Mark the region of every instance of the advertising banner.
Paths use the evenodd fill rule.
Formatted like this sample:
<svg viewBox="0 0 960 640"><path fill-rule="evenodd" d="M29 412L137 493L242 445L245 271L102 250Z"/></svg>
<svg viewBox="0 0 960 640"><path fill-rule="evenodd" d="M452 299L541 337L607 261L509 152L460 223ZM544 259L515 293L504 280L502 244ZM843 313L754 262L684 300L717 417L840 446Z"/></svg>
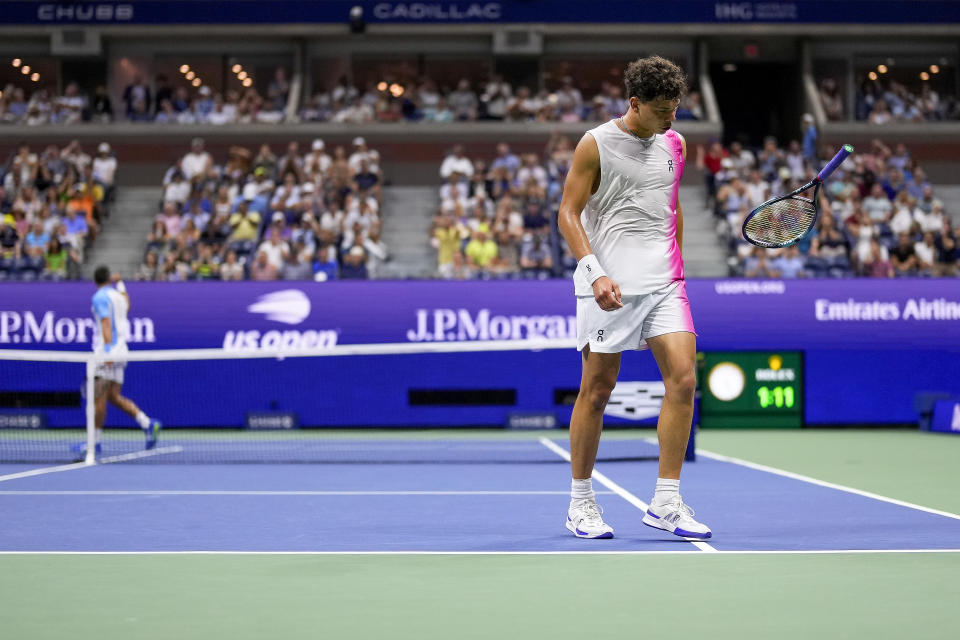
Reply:
<svg viewBox="0 0 960 640"><path fill-rule="evenodd" d="M575 301L570 283L563 281L386 281L344 282L321 283L261 282L130 283L130 348L177 348L306 349L343 344L576 338ZM960 349L960 281L939 279L899 280L690 280L687 287L701 350L763 349ZM96 289L89 283L0 284L0 348L90 349L93 326L89 300Z"/></svg>
<svg viewBox="0 0 960 640"><path fill-rule="evenodd" d="M734 2L699 0L671 3L639 2L635 0L609 0L601 6L576 0L431 1L421 2L362 0L273 0L268 2L245 0L156 0L47 2L31 0L5 0L0 23L57 25L96 24L256 24L347 23L354 7L361 7L363 21L378 23L635 23L854 23L858 24L947 23L960 21L960 6L949 0L827 0Z"/></svg>
<svg viewBox="0 0 960 640"><path fill-rule="evenodd" d="M803 352L803 381L797 380L794 399L803 398L804 424L883 424L916 422L913 395L922 392L960 393L960 281L939 279L895 280L846 280L799 281L695 280L687 281L700 352ZM553 412L559 424L566 424L579 385L580 355L570 348L535 352L494 352L174 363L132 363L124 386L131 396L157 407L171 426L240 426L248 411L293 412L304 426L405 426L504 425L515 412ZM130 283L130 350L213 348L249 350L312 350L332 345L576 338L575 302L571 283L563 281L386 281L345 282ZM0 349L90 350L94 326L90 310L92 283L12 283L0 285ZM658 369L649 352L624 354L618 386L607 412L611 421L654 423L662 390ZM0 362L0 390L21 398L28 391L57 394L57 398L78 398L83 365ZM70 425L83 418L78 406L47 413L51 426ZM429 404L414 398L462 398ZM111 413L113 422L125 423L125 416Z"/></svg>

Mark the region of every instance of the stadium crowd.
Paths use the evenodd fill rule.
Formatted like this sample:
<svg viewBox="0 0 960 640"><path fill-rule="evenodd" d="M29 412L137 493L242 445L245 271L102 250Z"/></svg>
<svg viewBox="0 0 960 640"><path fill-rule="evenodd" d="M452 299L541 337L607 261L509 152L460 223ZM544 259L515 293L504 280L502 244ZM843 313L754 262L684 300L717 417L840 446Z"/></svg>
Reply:
<svg viewBox="0 0 960 640"><path fill-rule="evenodd" d="M124 88L119 108L115 107L105 86L97 86L91 95L84 93L76 82L67 82L62 95L56 95L51 88L41 86L28 94L23 87L9 83L0 94L0 123L34 126L46 124L73 124L81 122L106 123L117 120L166 124L211 124L215 125L259 123L277 123L283 121L290 89L285 70L277 68L264 96L253 86L217 92L205 84L195 87L188 83L173 85L164 74L157 75L152 85L139 76Z"/></svg>
<svg viewBox="0 0 960 640"><path fill-rule="evenodd" d="M571 274L577 263L558 234L556 220L563 184L573 157L573 144L565 135L553 133L542 156L533 152L517 156L505 142L498 143L494 158L469 158L462 145L455 145L440 167L440 204L431 228L431 244L437 251L437 275L444 279L485 278L542 278Z"/></svg>
<svg viewBox="0 0 960 640"><path fill-rule="evenodd" d="M863 78L854 95L853 114L855 119L877 125L882 125L895 122L916 122L954 120L960 119L960 103L955 95L941 95L927 81L911 87L891 79L878 79ZM819 96L827 118L833 122L847 119L843 98L837 79L824 77L819 84Z"/></svg>
<svg viewBox="0 0 960 640"><path fill-rule="evenodd" d="M512 85L497 74L492 74L485 83L462 77L455 87L439 87L432 79L424 77L412 79L406 87L385 81L369 83L362 89L351 84L344 75L331 90L321 89L310 98L300 112L301 121L323 121L356 123L413 121L436 122L487 120L522 122L589 122L604 121L626 112L628 101L624 98L622 83L604 81L599 91L592 97L585 97L570 76L565 76L557 83L541 79L539 88ZM678 114L678 119L702 119L704 115L699 91L692 91L685 97Z"/></svg>
<svg viewBox="0 0 960 640"><path fill-rule="evenodd" d="M381 172L378 152L367 147L363 137L355 137L351 153L339 145L328 155L323 140L314 139L308 152L302 155L298 142L290 142L283 155L277 155L264 143L256 153L242 146L232 146L225 161L218 164L198 137L192 141L191 150L166 171L160 207L148 237L143 263L135 276L140 280L314 280L375 278L382 263L388 259L387 247L380 237Z"/></svg>
<svg viewBox="0 0 960 640"><path fill-rule="evenodd" d="M298 114L299 121L356 123L379 122L446 122L481 120L563 122L598 122L623 113L627 105L621 82L603 82L597 94L585 97L569 75L557 81L540 80L540 88L512 85L495 73L486 82L462 77L455 87L439 86L429 77L409 77L402 84L384 81L356 86L344 76L329 90L322 88L305 100ZM263 95L254 86L218 91L207 85L193 86L190 82L172 83L163 73L156 76L151 84L140 75L124 88L119 105L115 105L105 86L97 86L91 95L84 92L76 82L67 82L62 95L57 95L52 88L41 86L32 91L11 83L0 92L0 123L32 125L122 121L168 124L223 124L276 123L284 121L291 87L285 69L279 67ZM702 119L704 115L699 91L691 91L684 99L677 116L681 119Z"/></svg>
<svg viewBox="0 0 960 640"><path fill-rule="evenodd" d="M749 277L844 277L957 276L960 235L921 167L902 143L892 149L878 139L848 158L819 192L820 216L813 231L794 246L779 250L760 249L742 240L741 227L748 213L767 199L793 191L813 179L820 167L833 155L835 149L815 145L816 137L807 135L805 144L793 139L786 149L779 148L775 139L769 137L756 153L735 142L725 149L719 141L698 149L697 164L706 171L708 202L717 217L719 231L728 244L730 274Z"/></svg>
<svg viewBox="0 0 960 640"><path fill-rule="evenodd" d="M21 142L0 169L0 280L58 280L78 277L80 264L109 215L109 204L113 197L117 162L108 143L100 143L93 157L86 153L76 139L63 148L50 144L39 152L32 151L28 144Z"/></svg>

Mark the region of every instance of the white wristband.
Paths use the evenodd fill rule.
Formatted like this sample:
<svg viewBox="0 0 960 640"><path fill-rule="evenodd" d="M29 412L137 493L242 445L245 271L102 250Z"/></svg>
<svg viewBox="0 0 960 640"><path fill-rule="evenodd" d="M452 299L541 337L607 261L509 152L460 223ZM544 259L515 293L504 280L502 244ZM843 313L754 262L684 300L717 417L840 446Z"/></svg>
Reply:
<svg viewBox="0 0 960 640"><path fill-rule="evenodd" d="M587 281L591 285L598 279L607 275L600 265L599 262L594 254L588 254L579 260L577 268Z"/></svg>
<svg viewBox="0 0 960 640"><path fill-rule="evenodd" d="M126 293L126 288L124 283L122 280L118 280L115 284L114 287L118 292L122 293Z"/></svg>

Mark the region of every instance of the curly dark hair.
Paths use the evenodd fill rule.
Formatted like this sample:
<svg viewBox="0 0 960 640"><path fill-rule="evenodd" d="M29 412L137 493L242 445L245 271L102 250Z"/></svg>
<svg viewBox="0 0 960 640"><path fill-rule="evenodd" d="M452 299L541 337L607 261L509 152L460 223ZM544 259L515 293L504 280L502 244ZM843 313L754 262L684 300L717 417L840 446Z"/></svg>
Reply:
<svg viewBox="0 0 960 640"><path fill-rule="evenodd" d="M678 66L672 62L659 56L650 56L634 61L628 65L624 74L624 79L627 98L635 96L642 102L650 102L659 98L670 100L678 100L687 91L686 77L685 72Z"/></svg>

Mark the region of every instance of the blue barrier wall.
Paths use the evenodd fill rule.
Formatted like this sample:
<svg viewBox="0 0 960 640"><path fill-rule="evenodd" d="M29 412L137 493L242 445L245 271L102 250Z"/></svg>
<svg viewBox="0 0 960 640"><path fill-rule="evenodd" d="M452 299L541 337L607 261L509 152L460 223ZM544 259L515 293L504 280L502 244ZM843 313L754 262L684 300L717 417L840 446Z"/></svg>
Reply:
<svg viewBox="0 0 960 640"><path fill-rule="evenodd" d="M915 422L913 395L923 391L960 392L960 282L952 280L865 280L777 281L698 280L687 283L701 350L802 350L805 354L806 422L812 424ZM512 411L554 411L561 423L569 419L570 406L555 403L560 394L579 385L579 355L571 349L536 353L495 353L243 361L223 363L131 364L125 391L171 425L240 425L247 410L297 410L303 425L500 425ZM250 283L130 283L132 349L221 347L292 348L337 344L574 337L572 286L566 282L416 282ZM93 285L82 283L44 284L11 283L0 286L0 348L89 350ZM80 365L0 363L0 391L77 390L83 380ZM486 389L515 391L515 403L497 406L410 406L410 390ZM658 381L657 367L648 353L625 355L621 382ZM50 411L51 426L75 424L81 419L78 409ZM126 417L111 416L125 425Z"/></svg>

